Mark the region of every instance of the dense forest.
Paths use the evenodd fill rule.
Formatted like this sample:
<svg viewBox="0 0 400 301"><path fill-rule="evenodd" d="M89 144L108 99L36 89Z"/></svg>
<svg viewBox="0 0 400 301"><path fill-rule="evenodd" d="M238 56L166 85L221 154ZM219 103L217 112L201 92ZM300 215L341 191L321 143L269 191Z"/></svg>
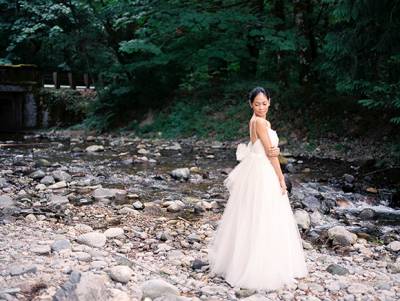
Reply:
<svg viewBox="0 0 400 301"><path fill-rule="evenodd" d="M314 123L314 128L323 129L340 128L339 121L356 112L370 124L384 124L398 130L400 118L400 1L388 0L270 0L222 0L216 1L174 0L0 0L0 64L36 64L43 70L53 70L88 72L95 81L98 96L89 109L85 125L103 130L119 127L131 129L139 128L140 123L149 111L154 112L156 121L140 128L142 132L163 130L169 136L196 134L202 136L214 131L230 139L238 132L240 118L248 113L246 93L257 84L271 89L274 109L279 109L281 116L286 112L301 114L303 122L320 118L324 122Z"/></svg>

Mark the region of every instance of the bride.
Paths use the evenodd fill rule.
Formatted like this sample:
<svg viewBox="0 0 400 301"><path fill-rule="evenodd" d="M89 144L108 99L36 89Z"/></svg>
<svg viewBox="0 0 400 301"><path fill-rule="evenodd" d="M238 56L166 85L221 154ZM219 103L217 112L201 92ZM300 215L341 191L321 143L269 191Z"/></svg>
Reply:
<svg viewBox="0 0 400 301"><path fill-rule="evenodd" d="M296 278L304 277L308 275L301 238L289 201L285 182L278 159L279 150L278 145L279 139L266 117L270 104L270 97L269 92L258 86L249 93L249 102L254 114L249 122L249 130L250 140L247 146L240 144L237 150L237 157L241 162L232 170L224 181L224 185L228 188L229 196L225 209L217 228L208 246L208 257L211 272L221 275L232 286L250 289L263 289L272 290L277 289L285 285L297 282Z"/></svg>

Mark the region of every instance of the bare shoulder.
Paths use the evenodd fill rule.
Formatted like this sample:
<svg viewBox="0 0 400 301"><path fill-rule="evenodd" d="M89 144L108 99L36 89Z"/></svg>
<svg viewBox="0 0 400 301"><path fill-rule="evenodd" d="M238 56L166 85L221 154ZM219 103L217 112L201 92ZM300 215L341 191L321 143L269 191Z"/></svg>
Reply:
<svg viewBox="0 0 400 301"><path fill-rule="evenodd" d="M268 127L271 128L271 123L267 120L265 120Z"/></svg>
<svg viewBox="0 0 400 301"><path fill-rule="evenodd" d="M265 119L258 117L256 117L255 120L257 124L260 124L265 125L267 121Z"/></svg>

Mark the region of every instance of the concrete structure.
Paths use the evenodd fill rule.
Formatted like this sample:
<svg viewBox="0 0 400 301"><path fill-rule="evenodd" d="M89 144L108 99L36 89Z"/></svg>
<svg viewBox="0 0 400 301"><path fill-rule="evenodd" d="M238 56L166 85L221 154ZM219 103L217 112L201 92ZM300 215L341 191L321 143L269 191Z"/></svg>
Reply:
<svg viewBox="0 0 400 301"><path fill-rule="evenodd" d="M31 128L38 126L39 119L38 116L38 104L35 96L39 88L42 86L40 73L38 69L35 65L0 65L0 131L13 131Z"/></svg>

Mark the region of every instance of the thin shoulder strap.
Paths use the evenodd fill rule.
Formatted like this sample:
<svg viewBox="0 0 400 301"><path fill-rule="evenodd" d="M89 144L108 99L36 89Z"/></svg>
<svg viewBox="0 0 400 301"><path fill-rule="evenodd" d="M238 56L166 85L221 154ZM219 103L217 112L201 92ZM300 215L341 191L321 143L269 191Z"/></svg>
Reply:
<svg viewBox="0 0 400 301"><path fill-rule="evenodd" d="M254 121L249 122L251 123L250 132L250 139L254 138L253 137L253 135L254 135L257 141L258 136L257 138L256 125L256 121L252 120Z"/></svg>
<svg viewBox="0 0 400 301"><path fill-rule="evenodd" d="M255 139L258 139L256 125L256 121L257 120L253 121L254 129L253 129L255 137L257 138Z"/></svg>

